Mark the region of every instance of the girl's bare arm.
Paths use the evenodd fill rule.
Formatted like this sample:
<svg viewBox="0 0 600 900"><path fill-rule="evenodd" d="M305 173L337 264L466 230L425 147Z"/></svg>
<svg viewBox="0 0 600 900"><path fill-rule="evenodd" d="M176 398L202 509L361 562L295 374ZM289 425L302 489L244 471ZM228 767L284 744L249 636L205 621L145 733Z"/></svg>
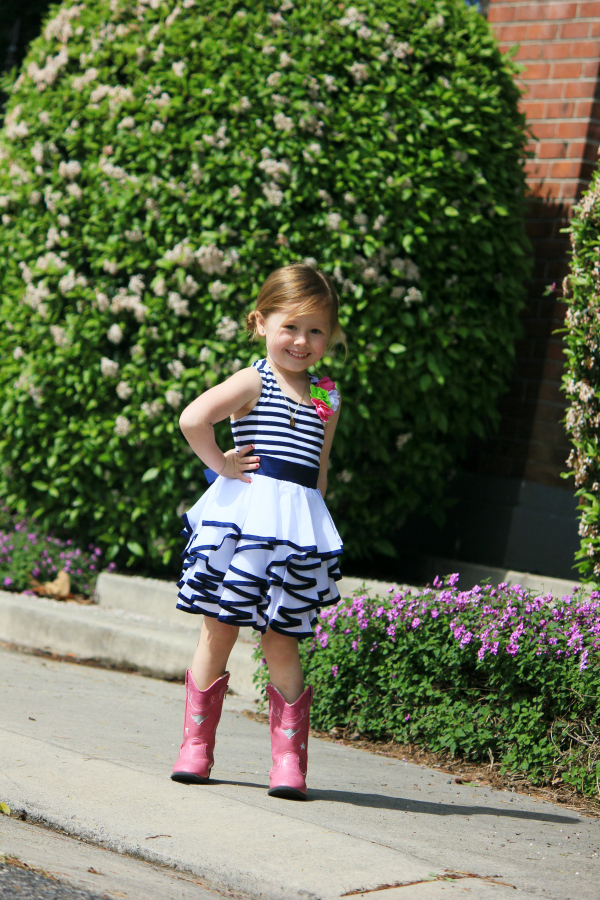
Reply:
<svg viewBox="0 0 600 900"><path fill-rule="evenodd" d="M238 454L234 449L223 453L217 445L214 433L214 425L246 407L251 408L259 397L262 389L262 381L257 369L247 368L236 373L224 382L206 391L184 409L179 420L180 427L186 439L198 457L209 467L219 474L247 482L251 481L245 473L253 471L258 467L259 457L247 455L253 446L241 448Z"/></svg>

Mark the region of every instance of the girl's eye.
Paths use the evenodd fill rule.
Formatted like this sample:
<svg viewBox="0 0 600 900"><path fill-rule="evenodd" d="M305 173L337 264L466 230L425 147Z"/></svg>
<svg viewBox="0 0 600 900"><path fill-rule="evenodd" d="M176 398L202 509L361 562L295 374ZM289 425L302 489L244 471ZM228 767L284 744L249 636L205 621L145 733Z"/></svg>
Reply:
<svg viewBox="0 0 600 900"><path fill-rule="evenodd" d="M285 328L292 330L296 330L296 327L297 326L288 324L284 326L287 327Z"/></svg>
<svg viewBox="0 0 600 900"><path fill-rule="evenodd" d="M318 334L322 334L322 332L320 329L316 328L312 329L311 328L311 333Z"/></svg>

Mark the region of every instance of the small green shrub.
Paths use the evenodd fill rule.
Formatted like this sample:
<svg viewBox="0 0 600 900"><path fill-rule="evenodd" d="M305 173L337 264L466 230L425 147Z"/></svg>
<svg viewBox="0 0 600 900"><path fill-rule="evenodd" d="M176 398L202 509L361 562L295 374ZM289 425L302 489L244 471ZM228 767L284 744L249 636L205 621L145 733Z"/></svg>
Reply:
<svg viewBox="0 0 600 900"><path fill-rule="evenodd" d="M589 189L575 209L571 227L571 236L573 251L570 273L564 281L563 292L568 306L565 323L565 334L567 362L563 379L563 386L569 401L565 422L567 432L574 446L566 463L572 471L563 477L573 477L579 504L581 546L576 556L576 565L584 580L600 580L600 457L598 445L600 433L600 179L597 169Z"/></svg>
<svg viewBox="0 0 600 900"><path fill-rule="evenodd" d="M334 0L244 4L233 0L109 0L55 7L12 88L0 149L0 246L4 261L0 274L0 410L0 493L15 511L29 510L46 527L100 542L124 565L144 556L147 567L166 565L180 544L176 507L185 508L204 487L201 464L189 454L177 428L177 412L199 392L262 355L238 325L269 272L285 263L313 258L334 278L341 294L341 322L348 336L349 359L325 358L322 370L339 382L346 404L335 445L328 500L351 557L394 552L394 534L410 510L441 500L452 465L471 433L483 434L497 419L496 402L510 370L526 265L523 209L525 132L511 63L501 54L485 20L459 0L360 0L348 9Z"/></svg>
<svg viewBox="0 0 600 900"><path fill-rule="evenodd" d="M533 596L519 587L475 587L471 592L459 592L454 586L458 576L451 576L442 591L405 591L371 599L358 593L323 611L314 638L300 645L306 679L316 690L310 719L318 729L349 726L374 739L416 743L436 752L447 751L478 761L494 758L506 771L523 772L535 783L544 783L560 777L587 795L597 796L600 773L600 655L600 593L586 597L578 592L560 599ZM266 668L258 668L256 679L260 684L267 679Z"/></svg>
<svg viewBox="0 0 600 900"><path fill-rule="evenodd" d="M0 511L0 589L18 592L31 590L31 577L39 581L53 581L60 570L66 571L70 578L71 593L92 598L100 568L101 549L92 545L86 551L75 545L71 539L64 541L52 536L40 534L36 526L25 520L13 519L3 507ZM111 572L115 564L108 564L107 570Z"/></svg>

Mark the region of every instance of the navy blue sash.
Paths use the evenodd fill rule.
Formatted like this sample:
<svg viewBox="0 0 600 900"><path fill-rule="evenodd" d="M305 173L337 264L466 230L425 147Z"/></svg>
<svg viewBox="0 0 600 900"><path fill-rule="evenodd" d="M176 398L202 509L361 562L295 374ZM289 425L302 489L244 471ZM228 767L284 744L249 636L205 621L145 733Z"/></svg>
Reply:
<svg viewBox="0 0 600 900"><path fill-rule="evenodd" d="M258 474L280 480L292 482L308 488L316 489L319 472L318 468L281 460L276 457L260 453L260 468L251 472L247 475ZM219 475L211 469L205 469L204 472L209 484L213 483Z"/></svg>

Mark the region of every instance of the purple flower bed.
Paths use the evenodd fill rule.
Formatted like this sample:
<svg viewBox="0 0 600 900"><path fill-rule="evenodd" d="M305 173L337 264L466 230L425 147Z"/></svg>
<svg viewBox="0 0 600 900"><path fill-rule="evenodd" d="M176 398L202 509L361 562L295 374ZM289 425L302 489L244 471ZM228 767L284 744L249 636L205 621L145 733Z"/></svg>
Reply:
<svg viewBox="0 0 600 900"><path fill-rule="evenodd" d="M72 541L40 534L32 524L23 519L11 518L5 510L1 510L0 529L0 588L16 592L29 591L31 587L31 576L40 582L53 581L61 569L69 574L72 593L90 597L93 593L97 576L102 567L110 571L115 568L114 564L103 567L101 563L102 551L91 544L86 551L74 545Z"/></svg>
<svg viewBox="0 0 600 900"><path fill-rule="evenodd" d="M446 751L476 760L496 760L507 770L525 772L536 784L563 779L588 794L597 795L600 766L600 594L576 591L564 597L536 596L520 586L477 586L468 592L457 590L458 575L435 580L434 589L390 591L387 597L371 598L359 592L322 611L313 638L300 646L308 682L316 688L311 721L318 728L349 727L373 739L417 743L435 752ZM264 668L256 675L259 681L265 678Z"/></svg>

